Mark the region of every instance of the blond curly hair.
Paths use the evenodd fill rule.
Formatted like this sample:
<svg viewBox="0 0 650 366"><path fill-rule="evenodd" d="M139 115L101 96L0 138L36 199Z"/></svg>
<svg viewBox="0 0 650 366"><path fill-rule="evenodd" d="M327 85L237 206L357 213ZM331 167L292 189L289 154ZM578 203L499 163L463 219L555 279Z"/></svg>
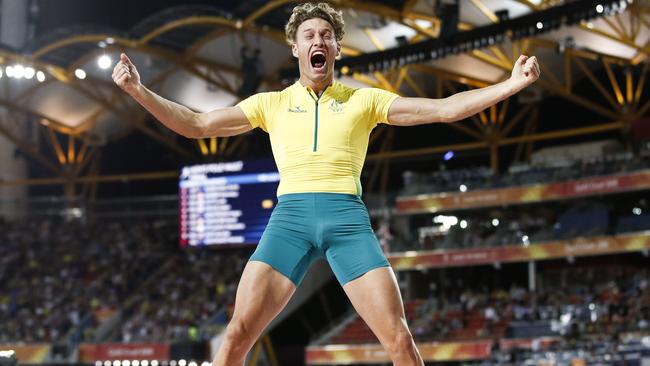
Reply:
<svg viewBox="0 0 650 366"><path fill-rule="evenodd" d="M309 2L294 7L290 18L285 27L286 42L290 45L295 43L295 38L298 28L304 21L315 18L320 18L330 23L333 29L336 40L340 43L344 34L344 22L342 12L333 8L327 3L309 3Z"/></svg>

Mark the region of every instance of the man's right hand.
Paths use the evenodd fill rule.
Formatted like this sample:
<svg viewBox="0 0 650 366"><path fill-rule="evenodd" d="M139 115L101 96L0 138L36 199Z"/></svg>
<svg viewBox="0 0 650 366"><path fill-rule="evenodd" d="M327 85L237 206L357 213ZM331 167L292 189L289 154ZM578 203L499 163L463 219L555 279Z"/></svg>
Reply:
<svg viewBox="0 0 650 366"><path fill-rule="evenodd" d="M189 138L221 137L232 136L247 132L253 128L242 109L237 106L222 108L218 108L208 112L198 113L182 105L166 99L147 89L141 82L137 69L126 54L122 53L119 61L114 68L112 78L115 83L163 124L175 132Z"/></svg>
<svg viewBox="0 0 650 366"><path fill-rule="evenodd" d="M122 89L129 94L133 96L141 86L139 73L134 65L125 53L121 53L119 61L114 68L112 75L113 81Z"/></svg>

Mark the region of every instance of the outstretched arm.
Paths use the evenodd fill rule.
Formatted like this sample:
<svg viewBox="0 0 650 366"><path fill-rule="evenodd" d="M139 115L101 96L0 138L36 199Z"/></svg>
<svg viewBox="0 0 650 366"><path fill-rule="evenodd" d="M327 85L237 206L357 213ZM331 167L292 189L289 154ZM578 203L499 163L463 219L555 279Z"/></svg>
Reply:
<svg viewBox="0 0 650 366"><path fill-rule="evenodd" d="M439 122L447 123L465 119L511 96L536 81L541 73L535 56L529 57L521 55L515 64L510 79L497 84L479 89L458 93L446 98L438 99L403 97L398 98L391 104L388 114L388 122L393 125L404 126L409 126Z"/></svg>
<svg viewBox="0 0 650 366"><path fill-rule="evenodd" d="M176 132L188 138L219 137L235 135L250 131L252 127L243 111L238 106L217 109L203 113L197 113L184 106L164 98L149 90L141 83L138 71L127 55L123 53L113 71L113 79L115 83L132 97L155 117L166 126Z"/></svg>

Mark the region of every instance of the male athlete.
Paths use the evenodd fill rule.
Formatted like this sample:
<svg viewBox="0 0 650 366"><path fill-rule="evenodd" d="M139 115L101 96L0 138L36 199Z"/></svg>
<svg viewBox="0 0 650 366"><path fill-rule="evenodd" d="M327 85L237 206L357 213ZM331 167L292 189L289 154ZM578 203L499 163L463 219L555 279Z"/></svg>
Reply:
<svg viewBox="0 0 650 366"><path fill-rule="evenodd" d="M407 326L399 289L393 272L381 250L371 228L367 211L361 199L360 173L364 162L370 132L379 122L400 126L410 126L435 122L452 122L464 119L514 94L535 81L540 73L535 57L520 56L508 80L485 88L460 93L444 99L407 98L376 88L353 89L333 80L334 60L340 55L343 24L342 13L323 3L305 3L294 8L285 30L293 55L299 62L300 78L295 84L281 91L256 94L231 107L200 113L160 97L141 84L138 71L124 53L113 71L114 81L167 127L188 138L238 135L257 127L269 133L274 157L281 177L278 192L278 202L260 242L245 268L238 287L233 317L227 328L225 339L214 361L213 366L242 366L247 353L264 329L287 303L313 260L325 257L355 308L377 337L396 366L424 365Z"/></svg>

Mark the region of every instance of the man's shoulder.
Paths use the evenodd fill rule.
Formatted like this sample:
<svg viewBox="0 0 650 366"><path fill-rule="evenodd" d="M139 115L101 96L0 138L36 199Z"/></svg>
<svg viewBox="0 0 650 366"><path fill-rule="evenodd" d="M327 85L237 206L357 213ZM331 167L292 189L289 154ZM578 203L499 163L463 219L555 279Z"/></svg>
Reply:
<svg viewBox="0 0 650 366"><path fill-rule="evenodd" d="M339 81L335 81L334 83L335 89L339 92L350 94L354 94L356 92L366 88L361 88L350 86Z"/></svg>
<svg viewBox="0 0 650 366"><path fill-rule="evenodd" d="M338 98L346 100L353 98L363 97L367 93L370 88L366 87L360 87L350 86L342 83L337 80L334 85L335 87L335 93L337 94Z"/></svg>
<svg viewBox="0 0 650 366"><path fill-rule="evenodd" d="M359 96L368 95L378 91L383 91L383 89L367 86L355 87L347 85L337 81L336 84L338 91L349 94L354 94Z"/></svg>
<svg viewBox="0 0 650 366"><path fill-rule="evenodd" d="M270 91L264 91L256 93L257 96L262 97L275 97L279 96L283 93L285 93L285 90L274 90Z"/></svg>
<svg viewBox="0 0 650 366"><path fill-rule="evenodd" d="M384 90L378 88L365 86L357 87L343 86L340 94L348 97L345 99L353 99L357 101L371 100L376 98L378 93L384 92Z"/></svg>
<svg viewBox="0 0 650 366"><path fill-rule="evenodd" d="M258 103L265 103L267 102L272 103L278 100L284 96L285 90L276 91L278 90L274 91L264 91L256 93L250 97L253 99Z"/></svg>
<svg viewBox="0 0 650 366"><path fill-rule="evenodd" d="M272 98L281 98L285 97L294 93L296 88L296 84L292 84L292 85L287 86L282 89L278 90L271 90L258 93L259 94L265 96L263 97Z"/></svg>

